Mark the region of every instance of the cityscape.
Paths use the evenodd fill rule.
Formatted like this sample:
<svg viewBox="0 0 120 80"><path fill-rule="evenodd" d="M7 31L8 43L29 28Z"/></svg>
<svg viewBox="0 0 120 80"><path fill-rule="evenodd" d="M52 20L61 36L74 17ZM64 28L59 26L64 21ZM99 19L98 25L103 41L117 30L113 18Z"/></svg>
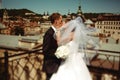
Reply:
<svg viewBox="0 0 120 80"><path fill-rule="evenodd" d="M42 46L43 36L44 34L51 25L51 23L49 20L49 16L53 13L45 10L43 13L39 14L33 11L26 8L22 9L16 9L2 8L1 6L0 13L0 80L45 80L46 76L44 72L41 71L42 66L43 62ZM120 13L112 13L106 12L102 13L85 13L82 7L81 2L82 1L78 0L79 2L77 6L75 11L73 13L69 8L66 12L66 14L63 14L63 20L72 20L76 18L77 17L82 16L85 20L84 24L85 23L86 27L95 28L99 31L95 33L95 38L99 39L99 43L100 47L99 49L93 49L89 48L85 51L90 54L85 54L85 61L91 73L92 79L95 80L120 80L120 29ZM5 2L4 4L2 4L2 0L0 0L1 4L0 5L1 5L5 6ZM57 10L55 11L52 12L61 12Z"/></svg>

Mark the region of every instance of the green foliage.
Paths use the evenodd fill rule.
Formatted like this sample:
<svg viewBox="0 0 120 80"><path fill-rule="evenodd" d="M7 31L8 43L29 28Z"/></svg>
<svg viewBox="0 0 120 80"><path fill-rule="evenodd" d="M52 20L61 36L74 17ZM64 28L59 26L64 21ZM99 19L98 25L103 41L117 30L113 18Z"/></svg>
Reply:
<svg viewBox="0 0 120 80"><path fill-rule="evenodd" d="M24 36L24 29L20 26L15 26L14 31L15 36L16 35L20 35Z"/></svg>

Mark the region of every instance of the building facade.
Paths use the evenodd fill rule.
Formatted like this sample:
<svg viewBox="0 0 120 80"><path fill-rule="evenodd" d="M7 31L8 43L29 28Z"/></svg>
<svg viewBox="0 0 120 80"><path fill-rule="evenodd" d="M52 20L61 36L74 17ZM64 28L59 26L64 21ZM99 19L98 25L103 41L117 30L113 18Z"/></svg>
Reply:
<svg viewBox="0 0 120 80"><path fill-rule="evenodd" d="M104 15L100 16L102 15L98 16L96 23L95 21L95 27L100 30L101 34L106 35L104 36L109 36L115 39L120 39L120 15L108 14L110 15Z"/></svg>

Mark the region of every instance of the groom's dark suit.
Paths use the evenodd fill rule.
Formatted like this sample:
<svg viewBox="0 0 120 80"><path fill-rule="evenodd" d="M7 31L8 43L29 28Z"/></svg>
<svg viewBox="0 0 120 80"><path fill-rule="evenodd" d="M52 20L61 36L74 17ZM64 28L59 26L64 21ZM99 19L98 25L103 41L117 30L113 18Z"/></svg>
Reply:
<svg viewBox="0 0 120 80"><path fill-rule="evenodd" d="M57 58L54 54L58 46L57 42L54 37L55 36L53 36L55 32L54 31L51 26L46 33L45 33L43 41L43 49L44 57L43 70L44 71L48 74L52 74L57 71L60 64L61 60Z"/></svg>

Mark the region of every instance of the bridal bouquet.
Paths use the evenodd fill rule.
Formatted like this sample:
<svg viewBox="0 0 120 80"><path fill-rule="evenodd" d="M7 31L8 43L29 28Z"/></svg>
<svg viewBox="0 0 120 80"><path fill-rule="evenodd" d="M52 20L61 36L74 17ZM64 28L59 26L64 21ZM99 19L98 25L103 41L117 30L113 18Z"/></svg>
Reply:
<svg viewBox="0 0 120 80"><path fill-rule="evenodd" d="M63 46L58 47L55 53L56 57L59 58L66 59L67 55L68 57L69 51L68 46L66 45L61 45Z"/></svg>

